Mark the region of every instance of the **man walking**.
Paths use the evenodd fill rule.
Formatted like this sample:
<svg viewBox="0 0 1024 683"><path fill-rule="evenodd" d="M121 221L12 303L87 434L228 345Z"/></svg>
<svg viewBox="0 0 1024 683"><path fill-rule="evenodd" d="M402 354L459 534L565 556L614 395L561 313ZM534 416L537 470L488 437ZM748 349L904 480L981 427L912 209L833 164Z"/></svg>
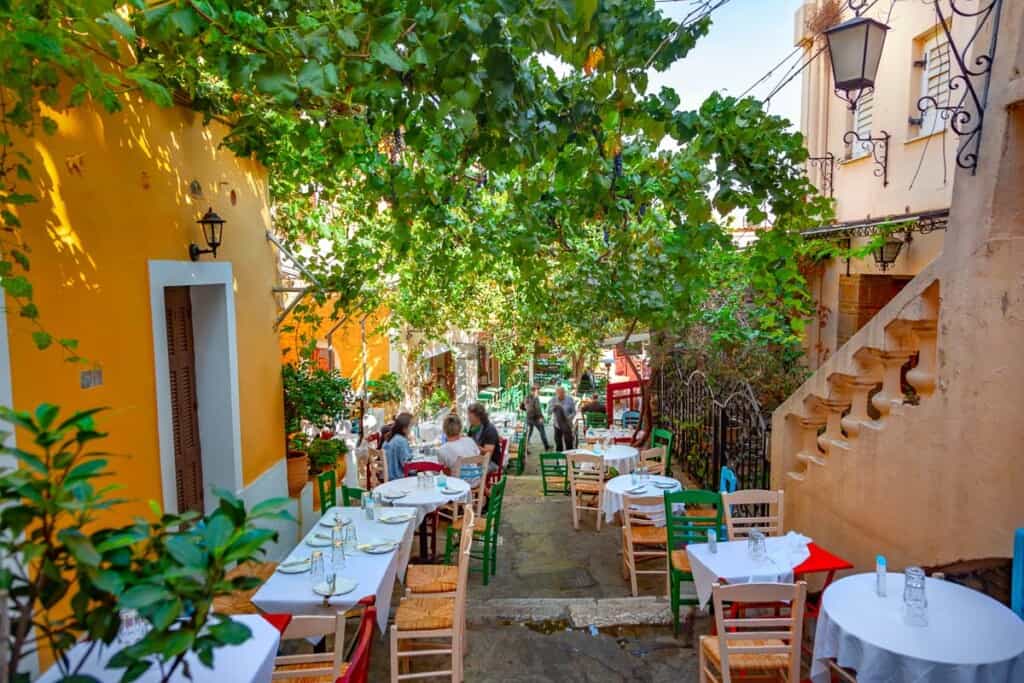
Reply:
<svg viewBox="0 0 1024 683"><path fill-rule="evenodd" d="M539 431L544 447L545 451L550 451L550 445L547 438L545 429L543 412L539 397L539 385L534 384L531 390L531 394L523 399L520 408L526 412L527 433L525 438L528 445L535 427Z"/></svg>
<svg viewBox="0 0 1024 683"><path fill-rule="evenodd" d="M563 386L557 386L556 395L549 404L548 412L554 416L556 405L560 408L562 420L553 421L556 448L560 451L564 448L571 449L574 441L572 425L576 412L575 402L566 392Z"/></svg>

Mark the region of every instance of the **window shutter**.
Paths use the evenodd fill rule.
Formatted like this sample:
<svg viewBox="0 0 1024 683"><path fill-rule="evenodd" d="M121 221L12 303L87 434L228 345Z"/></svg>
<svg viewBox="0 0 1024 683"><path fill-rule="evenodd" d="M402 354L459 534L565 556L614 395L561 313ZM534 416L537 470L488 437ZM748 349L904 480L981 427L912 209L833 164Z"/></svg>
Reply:
<svg viewBox="0 0 1024 683"><path fill-rule="evenodd" d="M857 107L854 116L853 127L859 137L866 138L871 138L873 118L873 107L874 91L863 94L857 103ZM870 143L854 141L852 146L851 153L851 158L858 158L867 155L870 150Z"/></svg>
<svg viewBox="0 0 1024 683"><path fill-rule="evenodd" d="M167 287L165 291L165 301L174 451L178 511L203 511L203 481L198 419L193 328L189 289L185 287Z"/></svg>
<svg viewBox="0 0 1024 683"><path fill-rule="evenodd" d="M923 51L923 58L926 64L922 70L921 95L932 97L939 106L950 106L950 57L949 44L945 41L944 36L931 39L925 45ZM927 135L942 130L946 124L946 120L935 107L929 107L922 115L921 135Z"/></svg>

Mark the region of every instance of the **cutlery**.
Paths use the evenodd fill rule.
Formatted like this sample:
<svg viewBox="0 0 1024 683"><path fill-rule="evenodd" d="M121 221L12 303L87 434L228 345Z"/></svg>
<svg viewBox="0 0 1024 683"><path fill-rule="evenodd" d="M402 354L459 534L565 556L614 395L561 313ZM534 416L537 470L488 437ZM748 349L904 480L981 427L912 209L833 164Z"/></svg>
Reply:
<svg viewBox="0 0 1024 683"><path fill-rule="evenodd" d="M286 562L281 564L281 566L287 568L297 566L304 564L308 564L310 561L309 557L304 559Z"/></svg>

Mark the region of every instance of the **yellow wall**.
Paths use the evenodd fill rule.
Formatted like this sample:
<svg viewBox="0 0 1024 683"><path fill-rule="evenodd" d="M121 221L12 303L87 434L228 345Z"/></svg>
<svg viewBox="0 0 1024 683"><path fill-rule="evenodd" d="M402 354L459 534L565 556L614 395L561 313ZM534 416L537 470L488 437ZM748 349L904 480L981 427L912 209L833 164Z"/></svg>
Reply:
<svg viewBox="0 0 1024 683"><path fill-rule="evenodd" d="M332 340L336 366L343 375L351 380L353 388L357 390L362 388L363 369L361 359L361 328L359 318L354 317L332 333ZM368 316L366 323L367 361L367 376L372 380L388 372L391 344L386 331L387 311L380 310ZM329 318L334 307L329 303L320 308L319 313L322 319L315 334L311 334L308 329L301 326L296 331L282 332L280 343L286 360L293 361L296 356L295 349L301 346L302 336L315 336L320 347L326 347L326 334L332 330L339 321ZM287 321L282 326L290 325Z"/></svg>
<svg viewBox="0 0 1024 683"><path fill-rule="evenodd" d="M103 367L104 384L84 391L79 385L80 366L63 361L59 350L37 351L31 343L31 326L13 310L8 311L14 406L25 410L45 401L58 404L65 410L104 405L113 408L99 423L110 435L103 448L126 456L113 459L113 466L133 503L131 512L143 512L141 501L162 499L155 396L154 361L148 270L149 259L188 260L188 243L203 242L196 220L210 205L227 220L218 260L233 263L237 334L243 476L247 485L284 455L283 417L278 340L272 327L277 312L271 290L276 275L274 255L263 234L270 223L265 174L260 164L217 148L226 128L216 122L204 127L200 116L180 107L165 109L131 99L120 114L108 115L83 107L66 114L52 113L60 129L55 137L40 136L20 144L32 157L33 193L42 200L19 211L32 261L31 278L44 325L59 336L79 339L81 354ZM192 199L188 189L194 179L201 184L203 199Z"/></svg>

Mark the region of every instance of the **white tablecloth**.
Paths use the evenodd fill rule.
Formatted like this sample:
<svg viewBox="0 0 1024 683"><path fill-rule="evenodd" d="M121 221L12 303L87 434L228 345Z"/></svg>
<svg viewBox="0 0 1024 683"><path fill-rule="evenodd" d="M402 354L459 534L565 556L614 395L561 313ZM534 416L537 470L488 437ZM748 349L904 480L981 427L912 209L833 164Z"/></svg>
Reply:
<svg viewBox="0 0 1024 683"><path fill-rule="evenodd" d="M601 456L605 461L606 471L613 467L621 474L631 473L637 466L639 455L639 450L629 445L609 445L607 451L600 446L587 449L582 448L566 452L577 452Z"/></svg>
<svg viewBox="0 0 1024 683"><path fill-rule="evenodd" d="M954 583L930 578L926 579L928 626L914 627L904 624L902 601L904 578L902 574L888 573L886 597L878 597L875 592L876 574L868 573L845 577L831 584L825 591L817 626L811 674L813 680L820 683L829 681L826 659L835 658L841 666L856 669L859 683L1018 683L1024 680L1024 622L1005 606L981 593Z"/></svg>
<svg viewBox="0 0 1024 683"><path fill-rule="evenodd" d="M447 476L445 488L458 492L454 494L446 494L431 481L431 487L426 489L418 488L418 482L417 477L407 477L390 481L377 487L373 492L385 496L400 492L406 492L406 496L394 501L393 505L415 507L417 512L417 525L421 524L427 515L441 506L450 502L464 503L471 501L470 486L466 481L455 477ZM386 505L390 503L385 500Z"/></svg>
<svg viewBox="0 0 1024 683"><path fill-rule="evenodd" d="M612 522L616 513L622 510L623 504L622 496L633 487L631 475L621 475L606 482L603 505L606 521ZM654 475L647 481L643 492L627 494L634 497L650 497L654 496L663 497L666 491L678 491L682 489L681 484L673 478ZM657 526L665 526L664 505L650 507L645 506L638 509L650 516ZM674 484L671 489L664 489L654 486L654 482L662 482Z"/></svg>
<svg viewBox="0 0 1024 683"><path fill-rule="evenodd" d="M717 553L710 553L707 543L689 544L686 548L700 605L705 606L711 598L713 584L717 581L733 584L740 583L776 583L793 581L793 568L805 561L810 555L807 545L811 539L793 533L780 537L770 537L766 539L767 556L759 562L752 559L748 551L747 539L717 543Z"/></svg>
<svg viewBox="0 0 1024 683"><path fill-rule="evenodd" d="M403 576L409 559L414 528L411 520L403 524L387 524L374 520L368 520L362 510L356 507L342 508L329 508L325 515L330 520L336 511L353 520L360 544L376 539L400 541L398 548L390 553L380 554L355 553L348 556L345 569L341 571L340 576L359 582L357 587L349 594L332 597L328 606L324 606L323 598L312 591L309 572L294 574L275 572L253 597L252 601L260 610L270 613L311 614L332 614L354 608L360 599L368 595L375 595L378 608L378 624L383 632L386 628L392 592L397 577ZM325 562L330 562L330 547L311 547L306 541L315 534L329 535L332 530L318 522L281 564L310 557L315 550L324 551ZM387 512L416 512L411 508L393 508Z"/></svg>
<svg viewBox="0 0 1024 683"><path fill-rule="evenodd" d="M610 428L593 428L587 429L584 433L584 440L588 442L598 442L607 439L611 440L622 439L631 439L633 434L633 430L621 428L614 427Z"/></svg>
<svg viewBox="0 0 1024 683"><path fill-rule="evenodd" d="M243 643L219 648L214 651L213 669L207 668L190 652L186 657L192 676L190 683L270 683L281 633L259 615L234 615L231 620L246 624L252 632L252 637ZM115 642L108 646L97 644L78 672L83 675L91 676L101 681L118 681L125 669L106 669L106 662L124 647ZM74 646L68 653L72 671L88 652L89 643L83 642ZM158 683L161 679L159 667L155 664L137 681L141 683ZM36 683L54 683L62 678L61 670L55 664ZM172 679L176 683L188 681L180 665Z"/></svg>

